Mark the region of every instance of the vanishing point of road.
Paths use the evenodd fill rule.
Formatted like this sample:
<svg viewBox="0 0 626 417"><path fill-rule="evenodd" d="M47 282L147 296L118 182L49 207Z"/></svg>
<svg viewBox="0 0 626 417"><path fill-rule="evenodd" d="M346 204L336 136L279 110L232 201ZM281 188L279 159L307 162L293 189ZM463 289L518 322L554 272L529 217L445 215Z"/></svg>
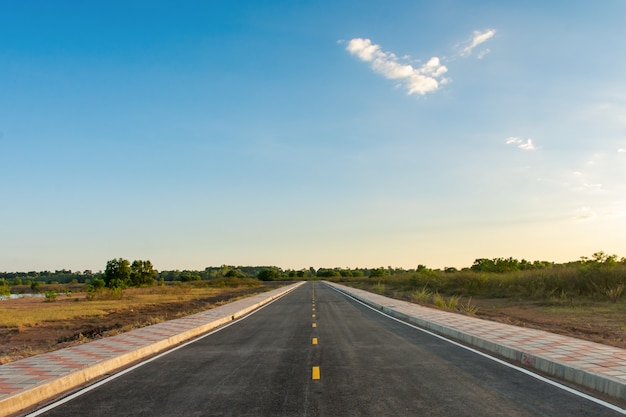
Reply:
<svg viewBox="0 0 626 417"><path fill-rule="evenodd" d="M263 416L482 416L531 417L617 416L622 414L530 376L510 367L384 316L320 282L308 282L244 319L124 374L42 414L46 416Z"/></svg>

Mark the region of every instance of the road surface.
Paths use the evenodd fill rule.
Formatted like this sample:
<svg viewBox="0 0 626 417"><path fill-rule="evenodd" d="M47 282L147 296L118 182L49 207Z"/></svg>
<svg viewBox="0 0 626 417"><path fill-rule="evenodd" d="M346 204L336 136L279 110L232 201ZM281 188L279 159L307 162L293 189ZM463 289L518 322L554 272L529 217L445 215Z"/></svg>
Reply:
<svg viewBox="0 0 626 417"><path fill-rule="evenodd" d="M469 416L473 417L580 416L618 416L622 414L543 382L502 364L390 319L354 301L320 282L309 282L241 321L142 366L42 414L46 416L248 416Z"/></svg>

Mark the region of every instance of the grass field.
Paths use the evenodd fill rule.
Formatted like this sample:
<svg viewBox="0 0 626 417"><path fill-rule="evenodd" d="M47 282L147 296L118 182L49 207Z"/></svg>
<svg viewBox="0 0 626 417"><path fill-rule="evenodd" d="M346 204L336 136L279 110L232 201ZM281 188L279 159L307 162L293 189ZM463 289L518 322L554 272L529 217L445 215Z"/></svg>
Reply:
<svg viewBox="0 0 626 417"><path fill-rule="evenodd" d="M0 301L0 363L5 363L10 361L102 337L110 336L134 329L210 309L234 300L276 287L279 284L265 285L257 280L241 281L232 286L213 287L188 284L126 289L122 291L104 289L96 293L74 292L70 295L60 291L55 299L42 297L34 297Z"/></svg>
<svg viewBox="0 0 626 417"><path fill-rule="evenodd" d="M105 290L99 297L88 301L85 293L74 293L70 296L60 293L55 301L49 301L44 298L36 298L22 299L27 302L4 301L0 303L0 326L9 327L25 327L36 326L45 322L61 321L105 316L112 312L140 308L150 305L176 303L215 297L232 289L228 288L196 288L189 286L180 286L176 287L159 287L126 289L118 295Z"/></svg>

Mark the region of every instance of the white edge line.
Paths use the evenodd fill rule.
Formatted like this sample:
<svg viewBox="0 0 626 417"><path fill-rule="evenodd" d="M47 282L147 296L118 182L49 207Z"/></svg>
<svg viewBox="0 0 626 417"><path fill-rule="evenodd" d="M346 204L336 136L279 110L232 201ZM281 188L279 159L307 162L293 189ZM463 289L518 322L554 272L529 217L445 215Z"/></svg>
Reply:
<svg viewBox="0 0 626 417"><path fill-rule="evenodd" d="M605 407L626 416L626 410L577 390L523 368L519 367L515 365L465 345L443 336L394 317L375 308L365 303L348 293L344 292L330 284L326 284L336 291L350 298L368 308L380 314L405 325L428 334L491 360L525 374L541 381Z"/></svg>
<svg viewBox="0 0 626 417"><path fill-rule="evenodd" d="M282 294L260 307L233 321L207 333L168 350L130 367L103 379L76 392L31 413L25 415L24 417L35 417L53 409L85 394L134 370L160 358L174 352L200 340L229 327L251 316L299 287L298 286Z"/></svg>

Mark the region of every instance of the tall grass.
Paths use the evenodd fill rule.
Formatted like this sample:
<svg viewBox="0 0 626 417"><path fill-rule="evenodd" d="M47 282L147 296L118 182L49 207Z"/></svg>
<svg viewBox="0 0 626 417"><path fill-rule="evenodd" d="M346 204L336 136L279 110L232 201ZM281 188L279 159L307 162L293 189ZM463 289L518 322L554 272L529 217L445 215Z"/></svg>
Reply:
<svg viewBox="0 0 626 417"><path fill-rule="evenodd" d="M375 292L379 294L384 294L385 290L385 284L381 281L377 282L372 288L373 292Z"/></svg>
<svg viewBox="0 0 626 417"><path fill-rule="evenodd" d="M514 271L502 273L477 272L469 269L460 271L450 272L435 270L401 273L374 278L364 277L338 277L334 280L348 283L361 288L368 288L377 292L404 292L407 299L419 302L428 302L434 293L466 297L474 296L495 298L518 297L537 299L553 299L570 300L581 297L587 297L598 301L602 300L617 302L623 295L626 285L626 264L618 263L607 265L600 263L573 263L575 264L556 265L542 269Z"/></svg>
<svg viewBox="0 0 626 417"><path fill-rule="evenodd" d="M425 286L420 289L415 290L409 294L412 301L419 303L428 303L430 300L433 294L426 286Z"/></svg>
<svg viewBox="0 0 626 417"><path fill-rule="evenodd" d="M440 308L449 309L453 309L451 310L457 309L459 303L460 297L456 296L451 296L447 298L443 296L437 292L432 297L433 304Z"/></svg>

